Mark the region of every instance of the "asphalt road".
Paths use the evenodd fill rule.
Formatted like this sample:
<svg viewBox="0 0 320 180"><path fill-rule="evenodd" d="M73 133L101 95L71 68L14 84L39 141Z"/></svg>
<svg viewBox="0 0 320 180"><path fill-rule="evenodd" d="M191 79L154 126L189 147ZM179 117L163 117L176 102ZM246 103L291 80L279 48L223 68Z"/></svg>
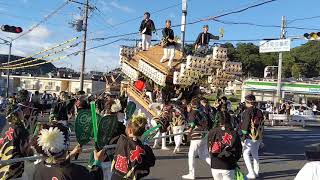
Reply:
<svg viewBox="0 0 320 180"><path fill-rule="evenodd" d="M311 128L305 129L294 127L275 127L271 128L267 128L264 140L265 146L263 153L261 155L261 177L258 179L287 180L292 180L305 163L304 151L306 146L312 145L318 143L320 136L320 128ZM170 151L166 151L156 150L154 151L157 157L156 166L152 168L151 173L146 179L153 180L180 180L182 175L188 173L187 155L188 147L184 147L183 150L180 154L175 155ZM198 159L196 163L196 179L207 180L212 179L210 172L210 167L203 161ZM242 170L246 173L246 169L244 163L241 159L239 164Z"/></svg>
<svg viewBox="0 0 320 180"><path fill-rule="evenodd" d="M276 180L293 180L296 175L306 162L304 155L304 151L306 146L317 144L320 138L320 128L282 127L274 127L270 128L266 128L264 141L265 147L261 155L261 162L260 166L261 172L259 179ZM184 146L181 153L175 154L171 151L153 150L157 158L156 165L151 170L151 174L145 179L150 180L182 180L181 176L188 173L188 168L187 157L188 147ZM204 161L197 159L196 162L196 179L203 180L212 180L209 166ZM85 166L88 158L88 153L83 153L76 162ZM246 173L246 169L242 158L239 163L239 164L244 173ZM72 145L76 143L74 138L72 138ZM168 146L173 150L173 147ZM83 148L89 147L87 146Z"/></svg>

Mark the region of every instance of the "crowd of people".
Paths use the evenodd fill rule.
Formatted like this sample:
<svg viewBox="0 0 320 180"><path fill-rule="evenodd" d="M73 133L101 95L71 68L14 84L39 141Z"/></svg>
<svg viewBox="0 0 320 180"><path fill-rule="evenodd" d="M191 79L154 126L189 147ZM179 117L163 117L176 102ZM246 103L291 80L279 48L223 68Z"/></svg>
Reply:
<svg viewBox="0 0 320 180"><path fill-rule="evenodd" d="M305 104L296 104L289 101L281 102L278 108L272 102L268 101L267 101L263 108L267 113L276 114L296 115L314 115L314 116L318 115L318 107L315 103ZM262 106L264 105L258 104L258 106Z"/></svg>
<svg viewBox="0 0 320 180"><path fill-rule="evenodd" d="M46 157L43 161L38 161L32 170L26 167L26 162L19 162L6 165L1 165L0 172L1 179L59 179L104 179L108 178L113 180L128 179L140 179L148 175L151 167L155 165L156 159L152 149L148 145L149 141L144 141L140 138L147 130L160 125L154 134L158 138L154 141L153 148L159 148L161 142L161 150L168 150L167 141L174 143L173 153L181 152L180 145L190 143L188 155L188 162L189 172L181 178L186 179L195 179L196 175L195 168L195 160L197 156L205 161L211 168L212 175L215 180L234 179L239 160L242 156L248 171L246 178L253 179L258 178L260 173L259 156L259 150L262 146L264 116L261 110L256 107L255 95L246 95L244 104L234 111L229 108L230 101L225 97L221 97L211 106L206 98L200 97L194 97L189 100L183 98L176 101L170 101L160 104L158 111L158 116L149 119L143 114L133 115L129 120L125 116L127 98L125 94L116 99L109 94L105 93L94 96L88 96L81 91L72 96L65 92L60 93L50 111L47 123L38 124L36 116L42 114L38 110L28 91L22 89L14 99L10 99L6 112L7 122L1 133L0 143L1 147L0 153L1 160L6 160L37 155L42 155ZM82 148L78 145L70 152L70 132L69 121L75 117L80 110L90 109L89 103L94 101L97 107L96 113L102 116L113 114L118 116L118 130L112 137L112 144L116 144L116 148L112 152L112 157L107 157L104 149L95 149L94 154L94 160L91 170L71 162L80 153ZM103 169L102 163L111 162L112 171ZM174 134L169 137L165 135Z"/></svg>
<svg viewBox="0 0 320 180"><path fill-rule="evenodd" d="M205 98L193 98L189 101L185 99L174 101L169 101L162 104L159 110L159 116L149 119L141 115L134 115L131 119L127 119L123 116L118 116L119 130L114 136L117 140L113 140L117 145L115 150L111 175L111 179L123 179L127 177L139 179L149 174L151 168L156 162L151 148L140 140L141 135L152 126L161 125L157 136L174 133L173 137L175 145L174 152L180 152L180 144L190 139L190 146L188 156L189 173L182 178L187 179L195 179L195 157L198 156L211 165L212 173L215 179L232 178L239 159L242 153L242 144L244 148L243 154L249 171L248 177L255 177L259 174L257 151L262 134L258 133L262 120L257 120L253 126L257 129L252 129L252 114L259 112L258 110L244 111L243 119L241 124L235 123L228 111L228 100L223 96L212 108ZM24 161L7 165L1 165L0 175L1 179L26 178L25 174L29 174L29 179L48 179L52 178L63 179L67 177L71 179L82 179L79 177L88 177L85 179L103 179L104 174L101 168L101 162L112 161L105 156L104 150L94 151L94 162L90 171L79 165L70 162L81 151L81 147L77 146L69 152L70 140L70 133L69 120L74 119L78 112L84 109L90 109L89 103L94 101L97 107L97 113L103 116L110 114L124 114L127 101L125 95L116 99L105 93L99 96L87 96L81 91L72 96L65 92L61 92L52 106L47 123L38 124L37 117L41 113L37 99L40 97L38 92L31 96L27 90L21 90L16 96L9 99L6 112L7 122L1 133L1 160L6 160L42 154L46 159L36 164L33 173L24 168ZM254 96L247 97L248 110L251 103L254 108ZM166 138L162 138L162 150L168 150ZM250 152L254 157L253 169L249 157ZM158 148L159 142L155 139L153 148Z"/></svg>

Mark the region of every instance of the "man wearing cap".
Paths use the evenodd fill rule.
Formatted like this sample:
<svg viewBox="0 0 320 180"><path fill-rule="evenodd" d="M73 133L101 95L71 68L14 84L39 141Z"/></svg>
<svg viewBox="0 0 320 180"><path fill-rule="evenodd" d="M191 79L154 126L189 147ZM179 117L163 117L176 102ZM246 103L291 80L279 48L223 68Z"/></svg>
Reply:
<svg viewBox="0 0 320 180"><path fill-rule="evenodd" d="M210 39L217 40L219 40L219 36L215 36L208 32L209 28L208 25L204 25L203 28L203 32L199 34L196 40L195 45L195 49L204 48L208 48L209 43Z"/></svg>
<svg viewBox="0 0 320 180"><path fill-rule="evenodd" d="M151 44L152 33L154 33L156 31L154 23L150 18L150 13L148 12L147 11L144 15L144 19L142 21L140 26L139 31L142 37L142 50L144 51L148 50Z"/></svg>
<svg viewBox="0 0 320 180"><path fill-rule="evenodd" d="M257 108L256 105L256 99L254 95L250 94L245 97L245 104L246 108L243 113L242 118L241 130L243 145L243 158L246 165L248 171L247 178L250 179L254 179L258 177L259 175L259 159L258 152L260 144L261 144L263 128L263 115L262 111ZM253 167L250 159L250 155L252 155L253 161Z"/></svg>

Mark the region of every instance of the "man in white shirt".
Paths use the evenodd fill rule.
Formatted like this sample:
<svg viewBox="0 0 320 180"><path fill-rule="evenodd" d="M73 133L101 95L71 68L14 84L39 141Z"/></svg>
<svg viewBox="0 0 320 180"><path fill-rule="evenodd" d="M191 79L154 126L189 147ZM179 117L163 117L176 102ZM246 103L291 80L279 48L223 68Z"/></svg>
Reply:
<svg viewBox="0 0 320 180"><path fill-rule="evenodd" d="M312 109L314 115L317 115L317 105L315 104L313 104Z"/></svg>

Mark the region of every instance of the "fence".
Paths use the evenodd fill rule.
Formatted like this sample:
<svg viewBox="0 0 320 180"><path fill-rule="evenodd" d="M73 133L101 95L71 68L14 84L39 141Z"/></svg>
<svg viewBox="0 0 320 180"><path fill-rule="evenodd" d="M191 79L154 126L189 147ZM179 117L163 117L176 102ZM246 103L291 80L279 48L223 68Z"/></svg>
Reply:
<svg viewBox="0 0 320 180"><path fill-rule="evenodd" d="M271 124L271 126L278 125L301 125L302 127L311 126L319 126L320 124L320 115L295 115L277 114L269 114L269 120Z"/></svg>

